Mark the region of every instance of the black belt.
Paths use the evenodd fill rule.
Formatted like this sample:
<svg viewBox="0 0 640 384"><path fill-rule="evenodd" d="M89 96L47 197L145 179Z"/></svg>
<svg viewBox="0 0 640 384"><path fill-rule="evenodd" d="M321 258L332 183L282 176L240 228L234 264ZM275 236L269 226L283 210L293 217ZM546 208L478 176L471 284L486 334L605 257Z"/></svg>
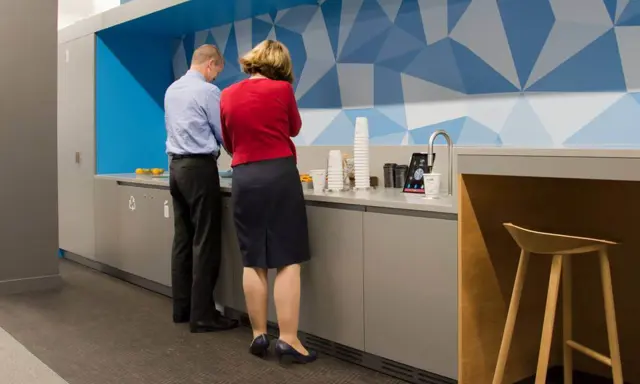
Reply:
<svg viewBox="0 0 640 384"><path fill-rule="evenodd" d="M184 159L203 158L211 158L216 159L220 156L217 154L182 154L178 155L170 155L171 159L174 160Z"/></svg>

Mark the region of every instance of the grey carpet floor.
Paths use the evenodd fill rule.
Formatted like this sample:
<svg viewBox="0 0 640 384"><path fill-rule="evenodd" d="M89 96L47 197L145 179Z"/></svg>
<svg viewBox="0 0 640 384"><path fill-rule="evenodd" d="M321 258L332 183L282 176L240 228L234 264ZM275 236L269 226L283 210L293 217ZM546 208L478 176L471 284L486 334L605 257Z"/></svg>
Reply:
<svg viewBox="0 0 640 384"><path fill-rule="evenodd" d="M171 324L171 304L170 299L63 260L61 264L61 272L65 282L64 288L56 292L36 293L0 297L0 325L32 353L70 384L179 384L202 383L237 384L266 383L327 384L336 383L371 384L402 383L395 379L325 356L315 363L307 366L282 367L272 358L264 361L247 354L250 332L246 329L212 334L192 335L185 326Z"/></svg>

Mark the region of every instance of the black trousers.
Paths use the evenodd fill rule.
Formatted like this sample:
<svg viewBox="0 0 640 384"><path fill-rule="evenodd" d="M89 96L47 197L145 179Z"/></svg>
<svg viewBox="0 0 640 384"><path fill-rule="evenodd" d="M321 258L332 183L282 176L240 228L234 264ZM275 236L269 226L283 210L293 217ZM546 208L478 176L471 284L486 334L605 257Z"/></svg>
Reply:
<svg viewBox="0 0 640 384"><path fill-rule="evenodd" d="M192 323L212 320L219 314L215 309L213 292L219 275L221 260L221 198L219 177L216 158L212 156L195 156L191 157L174 157L170 164L170 191L173 199L175 230L172 253L172 283L174 316L185 318L188 315Z"/></svg>

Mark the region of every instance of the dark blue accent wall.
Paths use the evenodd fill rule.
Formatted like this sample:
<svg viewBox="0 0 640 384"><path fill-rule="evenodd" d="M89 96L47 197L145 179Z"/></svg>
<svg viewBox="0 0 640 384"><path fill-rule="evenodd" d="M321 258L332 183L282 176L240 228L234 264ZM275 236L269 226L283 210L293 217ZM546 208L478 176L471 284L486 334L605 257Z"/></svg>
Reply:
<svg viewBox="0 0 640 384"><path fill-rule="evenodd" d="M174 79L171 62L173 45L171 40L125 34L107 30L98 34L96 50L96 132L97 174L118 173L132 173L137 167L150 168L155 167L166 168L165 142L166 138L163 101L165 91Z"/></svg>

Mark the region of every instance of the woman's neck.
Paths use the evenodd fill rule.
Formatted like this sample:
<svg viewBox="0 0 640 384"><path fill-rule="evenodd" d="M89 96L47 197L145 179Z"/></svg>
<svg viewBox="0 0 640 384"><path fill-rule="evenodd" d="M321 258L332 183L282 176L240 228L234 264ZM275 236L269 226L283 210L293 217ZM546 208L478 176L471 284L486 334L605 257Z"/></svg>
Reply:
<svg viewBox="0 0 640 384"><path fill-rule="evenodd" d="M261 74L254 74L250 76L250 79L262 79L267 78Z"/></svg>

